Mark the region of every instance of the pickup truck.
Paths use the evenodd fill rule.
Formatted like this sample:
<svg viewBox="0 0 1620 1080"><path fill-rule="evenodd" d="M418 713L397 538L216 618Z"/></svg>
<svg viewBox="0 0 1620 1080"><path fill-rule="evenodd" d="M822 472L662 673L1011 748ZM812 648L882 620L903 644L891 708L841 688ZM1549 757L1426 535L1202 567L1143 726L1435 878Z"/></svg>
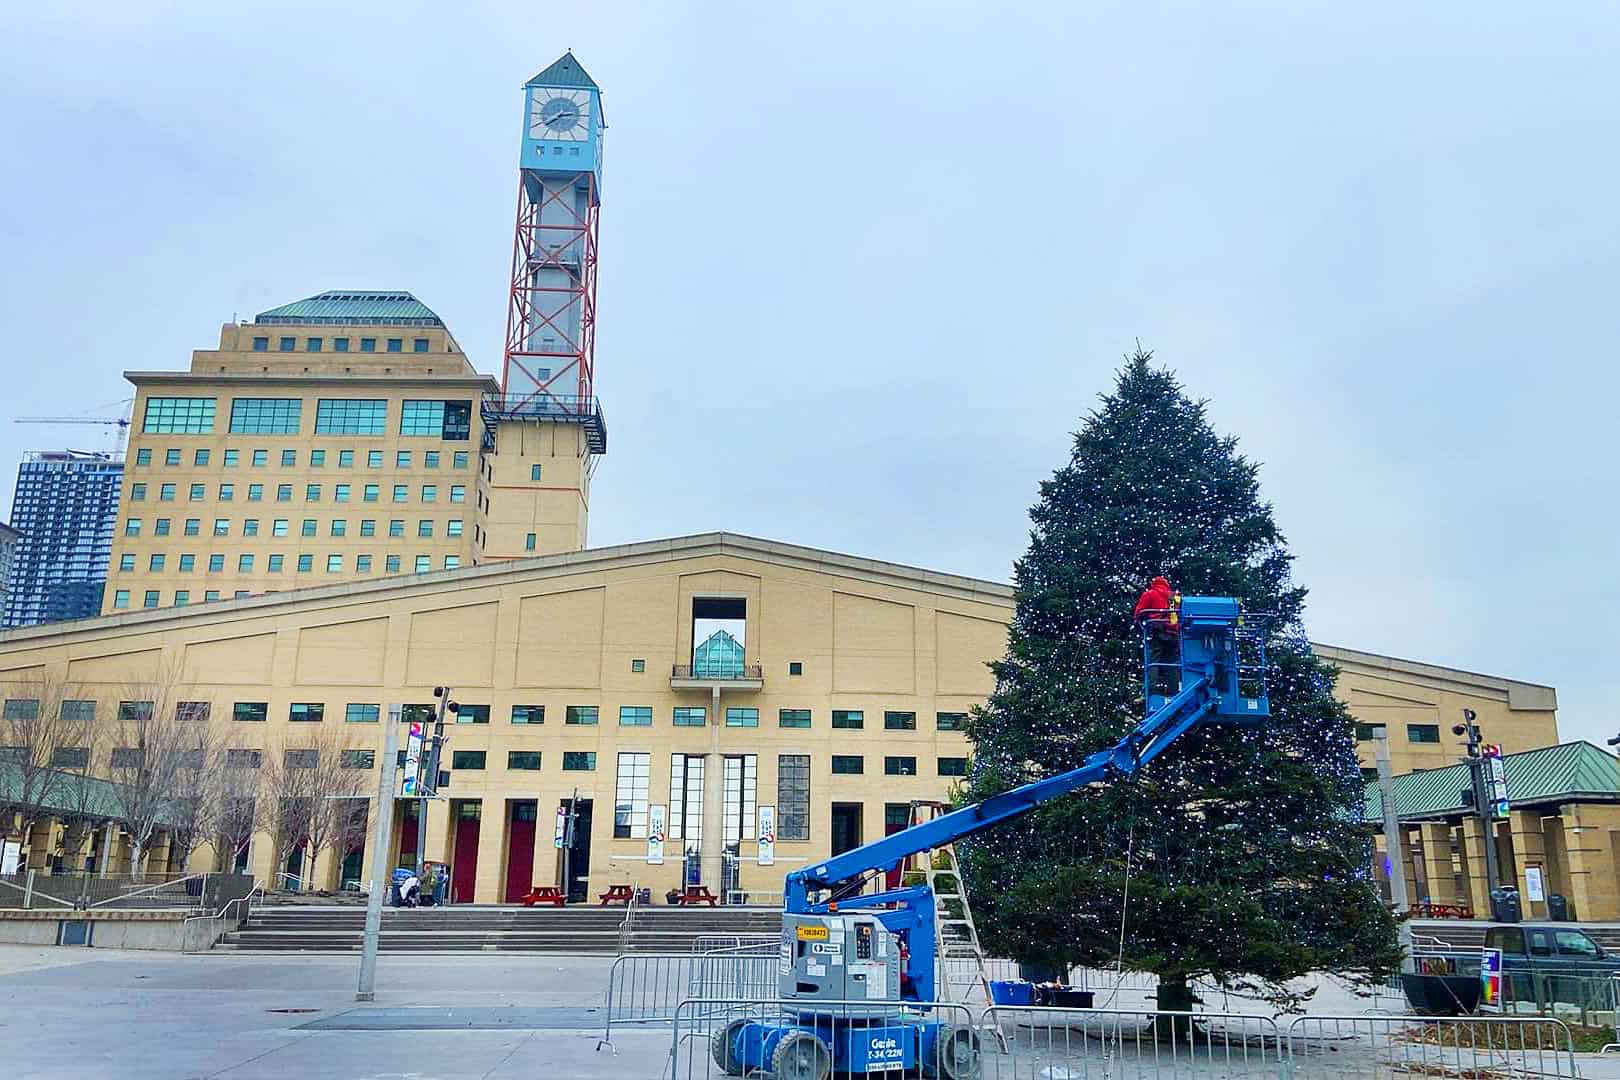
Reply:
<svg viewBox="0 0 1620 1080"><path fill-rule="evenodd" d="M1517 923L1492 925L1485 930L1484 949L1501 949L1504 974L1504 1010L1511 1012L1559 1013L1556 1004L1579 1010L1583 1015L1594 1010L1611 1009L1609 981L1620 974L1620 956L1609 954L1585 932L1568 924ZM1403 975L1402 984L1409 1004L1418 1012L1445 1015L1474 1012L1478 1008L1480 952L1474 949L1424 947L1414 952L1414 971Z"/></svg>

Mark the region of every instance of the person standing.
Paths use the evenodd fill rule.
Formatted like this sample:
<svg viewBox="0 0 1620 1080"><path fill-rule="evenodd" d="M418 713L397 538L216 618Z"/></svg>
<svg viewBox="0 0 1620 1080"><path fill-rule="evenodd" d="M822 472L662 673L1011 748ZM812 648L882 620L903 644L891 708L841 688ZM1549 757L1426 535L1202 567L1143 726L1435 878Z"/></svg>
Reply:
<svg viewBox="0 0 1620 1080"><path fill-rule="evenodd" d="M1151 692L1168 696L1180 689L1180 664L1179 629L1175 609L1179 598L1166 577L1161 575L1153 578L1136 603L1133 618L1147 636L1149 669L1147 682Z"/></svg>

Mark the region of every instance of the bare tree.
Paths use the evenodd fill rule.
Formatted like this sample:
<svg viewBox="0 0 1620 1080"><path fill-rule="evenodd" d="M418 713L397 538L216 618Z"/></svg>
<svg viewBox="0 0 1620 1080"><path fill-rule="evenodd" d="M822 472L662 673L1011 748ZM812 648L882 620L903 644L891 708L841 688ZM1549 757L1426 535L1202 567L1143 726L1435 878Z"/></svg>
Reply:
<svg viewBox="0 0 1620 1080"><path fill-rule="evenodd" d="M262 823L262 801L260 797L263 786L262 752L257 750L240 750L233 753L227 751L218 770L218 800L214 823L214 843L217 871L233 872L243 851L247 849Z"/></svg>
<svg viewBox="0 0 1620 1080"><path fill-rule="evenodd" d="M265 763L264 780L266 793L273 805L271 828L275 843L275 865L277 874L293 852L302 850L305 863L299 887L307 887L320 853L329 848L346 832L349 801L361 794L365 773L352 767L345 754L353 748L350 738L338 729L322 728L286 738L277 754Z"/></svg>
<svg viewBox="0 0 1620 1080"><path fill-rule="evenodd" d="M82 725L79 719L82 703L73 700L64 719L64 707L74 696L69 684L44 674L38 678L0 683L0 728L5 742L0 751L12 769L0 784L0 805L14 821L23 845L27 845L35 826L54 815L54 804L63 780L62 764L75 760L79 744L72 741Z"/></svg>
<svg viewBox="0 0 1620 1080"><path fill-rule="evenodd" d="M197 730L188 741L189 748L184 751L183 770L179 776L180 783L170 800L164 821L170 840L170 866L182 872L189 870L189 860L196 848L214 833L216 817L221 812L224 780L224 751L216 729L209 724L201 702L187 702L177 707L178 719L193 723Z"/></svg>
<svg viewBox="0 0 1620 1080"><path fill-rule="evenodd" d="M100 770L100 763L105 761L110 745L112 716L104 710L98 711L95 701L68 699L63 704L78 721L69 724L67 744L74 752L63 757L62 775L54 798L63 826L57 853L62 870L70 875L86 872L85 851L96 828L106 823L112 810L107 783Z"/></svg>
<svg viewBox="0 0 1620 1080"><path fill-rule="evenodd" d="M163 828L174 829L183 816L182 804L196 794L202 784L213 739L206 718L208 710L189 700L177 667L163 667L152 682L128 685L119 706L109 770L114 785L111 791L114 814L128 836L131 847L131 872L138 880L142 875L145 856L157 832Z"/></svg>

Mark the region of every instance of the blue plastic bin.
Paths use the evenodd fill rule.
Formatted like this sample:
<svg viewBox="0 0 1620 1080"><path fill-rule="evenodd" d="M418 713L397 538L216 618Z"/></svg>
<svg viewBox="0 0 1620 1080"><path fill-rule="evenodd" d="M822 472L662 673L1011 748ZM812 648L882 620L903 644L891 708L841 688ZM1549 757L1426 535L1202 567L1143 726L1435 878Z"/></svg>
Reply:
<svg viewBox="0 0 1620 1080"><path fill-rule="evenodd" d="M1030 1006L1035 1003L1035 989L1032 983L1019 980L992 980L990 984L991 1000L994 1005Z"/></svg>

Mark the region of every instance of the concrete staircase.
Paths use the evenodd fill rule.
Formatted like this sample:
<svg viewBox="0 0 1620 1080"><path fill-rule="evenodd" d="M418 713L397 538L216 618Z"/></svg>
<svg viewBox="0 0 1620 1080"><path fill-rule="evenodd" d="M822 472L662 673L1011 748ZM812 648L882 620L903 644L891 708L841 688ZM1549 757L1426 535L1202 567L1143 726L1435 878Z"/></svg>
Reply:
<svg viewBox="0 0 1620 1080"><path fill-rule="evenodd" d="M1477 948L1483 945L1487 927L1494 924L1479 920L1413 920L1411 924L1414 933L1425 938L1437 938L1448 944L1462 948ZM1620 952L1620 924L1596 924L1572 922L1563 925L1586 932L1608 953ZM1527 918L1541 925L1546 923Z"/></svg>
<svg viewBox="0 0 1620 1080"><path fill-rule="evenodd" d="M575 906L563 909L461 904L445 908L384 909L380 949L389 952L505 951L612 954L619 951L624 907ZM366 911L358 906L329 907L292 905L257 907L242 928L226 935L215 949L258 952L343 952L360 950ZM700 935L778 935L781 925L780 909L739 907L698 908L650 907L638 908L627 948L634 952L689 952Z"/></svg>

